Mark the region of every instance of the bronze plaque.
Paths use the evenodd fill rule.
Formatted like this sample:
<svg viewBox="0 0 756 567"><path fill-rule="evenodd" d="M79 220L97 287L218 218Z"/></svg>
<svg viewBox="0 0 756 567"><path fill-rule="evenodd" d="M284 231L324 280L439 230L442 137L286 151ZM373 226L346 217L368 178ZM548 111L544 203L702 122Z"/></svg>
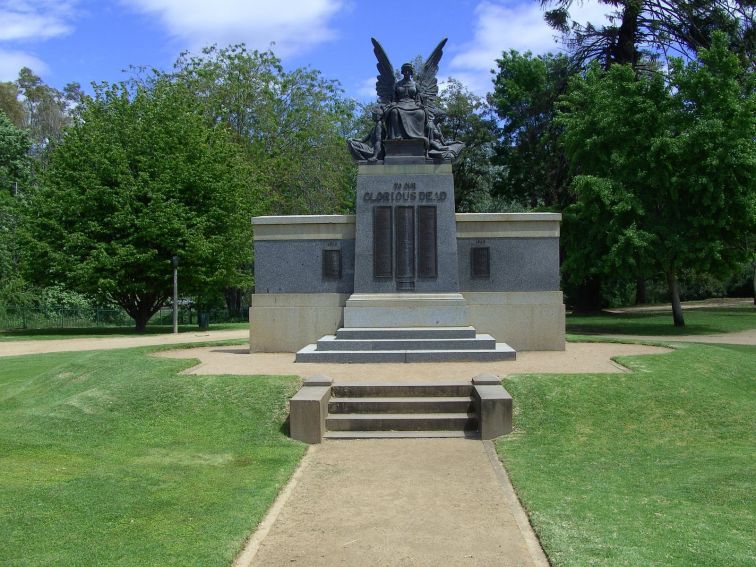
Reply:
<svg viewBox="0 0 756 567"><path fill-rule="evenodd" d="M412 280L415 275L415 244L414 207L410 206L398 206L396 209L396 273L397 279Z"/></svg>
<svg viewBox="0 0 756 567"><path fill-rule="evenodd" d="M418 271L419 277L426 278L437 278L437 210L435 206L418 206L418 241L417 245L418 251Z"/></svg>
<svg viewBox="0 0 756 567"><path fill-rule="evenodd" d="M375 278L390 278L393 276L392 263L393 250L392 243L392 207L388 206L378 206L373 209L373 265Z"/></svg>
<svg viewBox="0 0 756 567"><path fill-rule="evenodd" d="M324 279L335 280L341 279L342 273L341 250L335 249L323 250L322 257L322 270Z"/></svg>
<svg viewBox="0 0 756 567"><path fill-rule="evenodd" d="M490 247L472 247L470 256L471 260L471 274L472 278L481 279L490 279Z"/></svg>

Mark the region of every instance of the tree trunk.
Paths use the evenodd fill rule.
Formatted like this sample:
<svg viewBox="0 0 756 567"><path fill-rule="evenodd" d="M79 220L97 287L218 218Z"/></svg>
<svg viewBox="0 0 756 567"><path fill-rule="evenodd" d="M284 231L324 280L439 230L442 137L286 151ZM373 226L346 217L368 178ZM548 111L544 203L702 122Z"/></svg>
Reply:
<svg viewBox="0 0 756 567"><path fill-rule="evenodd" d="M754 305L756 305L756 262L753 262L752 267L753 265L753 281L754 301Z"/></svg>
<svg viewBox="0 0 756 567"><path fill-rule="evenodd" d="M244 291L238 288L226 288L224 292L227 309L230 315L237 317L241 317L242 306L242 302L244 294Z"/></svg>
<svg viewBox="0 0 756 567"><path fill-rule="evenodd" d="M587 313L600 311L602 307L601 290L601 280L599 276L591 276L582 281L576 290L576 295L573 308L575 312Z"/></svg>
<svg viewBox="0 0 756 567"><path fill-rule="evenodd" d="M638 277L636 280L636 286L635 305L639 305L647 303L646 284L644 277Z"/></svg>
<svg viewBox="0 0 756 567"><path fill-rule="evenodd" d="M137 333L145 333L147 324L151 316L150 314L142 313L138 313L134 316L135 324L135 329Z"/></svg>
<svg viewBox="0 0 756 567"><path fill-rule="evenodd" d="M667 281L672 307L673 319L675 327L684 327L685 325L679 291L679 284L674 271L669 271L667 274Z"/></svg>

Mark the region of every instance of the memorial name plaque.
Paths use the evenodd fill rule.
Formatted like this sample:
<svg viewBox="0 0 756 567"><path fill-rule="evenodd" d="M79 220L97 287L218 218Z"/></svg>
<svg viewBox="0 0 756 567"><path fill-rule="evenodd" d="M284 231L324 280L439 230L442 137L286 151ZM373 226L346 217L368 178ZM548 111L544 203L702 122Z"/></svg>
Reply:
<svg viewBox="0 0 756 567"><path fill-rule="evenodd" d="M323 250L322 262L323 260L323 278L329 280L337 280L342 278L342 267L341 250L334 249Z"/></svg>
<svg viewBox="0 0 756 567"><path fill-rule="evenodd" d="M397 280L412 281L415 275L415 268L414 207L406 206L396 207L396 266Z"/></svg>
<svg viewBox="0 0 756 567"><path fill-rule="evenodd" d="M393 238L392 221L392 207L388 206L378 206L373 209L373 273L375 278L393 278L392 262L393 250L392 242Z"/></svg>
<svg viewBox="0 0 756 567"><path fill-rule="evenodd" d="M435 206L418 206L418 275L422 278L437 278L437 210Z"/></svg>
<svg viewBox="0 0 756 567"><path fill-rule="evenodd" d="M481 279L490 279L490 247L472 247L470 256L471 260L471 274L472 278Z"/></svg>

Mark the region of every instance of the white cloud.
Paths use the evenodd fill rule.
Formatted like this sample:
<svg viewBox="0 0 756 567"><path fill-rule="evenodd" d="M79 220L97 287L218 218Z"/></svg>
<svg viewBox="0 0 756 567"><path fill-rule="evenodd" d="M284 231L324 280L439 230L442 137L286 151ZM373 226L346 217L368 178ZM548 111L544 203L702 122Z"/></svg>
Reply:
<svg viewBox="0 0 756 567"><path fill-rule="evenodd" d="M71 23L77 2L73 0L38 0L34 1L12 0L0 1L0 41L43 40L67 34L73 30Z"/></svg>
<svg viewBox="0 0 756 567"><path fill-rule="evenodd" d="M76 14L76 8L79 0L0 0L0 81L12 81L16 79L21 68L28 67L38 74L42 74L48 71L48 65L28 51L18 49L19 44L42 41L68 34L73 31L72 21ZM13 50L4 46L14 45Z"/></svg>
<svg viewBox="0 0 756 567"><path fill-rule="evenodd" d="M361 98L372 99L376 98L376 78L377 77L373 76L360 81L355 90L356 94Z"/></svg>
<svg viewBox="0 0 756 567"><path fill-rule="evenodd" d="M0 81L15 81L18 77L19 70L23 67L28 67L34 70L35 74L42 74L48 71L48 66L42 61L33 55L19 51L15 51L0 49Z"/></svg>
<svg viewBox="0 0 756 567"><path fill-rule="evenodd" d="M269 0L216 0L212 3L205 0L120 0L125 4L145 13L155 15L174 37L188 42L191 49L214 43L224 44L242 42L253 48L265 49L274 41L276 54L283 56L302 51L311 46L331 39L335 35L328 22L344 4L344 0L289 0L280 3Z"/></svg>
<svg viewBox="0 0 756 567"><path fill-rule="evenodd" d="M463 45L450 62L453 77L459 77L473 92L482 93L489 90L491 80L489 71L495 67L495 61L506 50L515 49L521 52L530 51L536 54L561 51L561 46L554 40L558 34L544 21L544 11L537 2L530 0L503 0L499 1L485 0L476 5L475 12L476 20L474 38L470 43ZM576 3L571 9L571 16L578 22L590 21L595 24L600 24L606 21L604 14L612 8L600 4L594 0L588 0L582 4Z"/></svg>

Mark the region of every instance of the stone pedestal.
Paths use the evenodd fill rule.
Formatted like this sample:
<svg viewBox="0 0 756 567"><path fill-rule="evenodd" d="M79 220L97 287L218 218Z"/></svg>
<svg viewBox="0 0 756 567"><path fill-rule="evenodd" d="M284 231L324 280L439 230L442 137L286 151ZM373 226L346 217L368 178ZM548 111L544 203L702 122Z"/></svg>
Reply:
<svg viewBox="0 0 756 567"><path fill-rule="evenodd" d="M421 293L459 293L459 283L454 204L454 188L451 163L444 164L360 165L357 184L354 293L361 294L416 292Z"/></svg>

